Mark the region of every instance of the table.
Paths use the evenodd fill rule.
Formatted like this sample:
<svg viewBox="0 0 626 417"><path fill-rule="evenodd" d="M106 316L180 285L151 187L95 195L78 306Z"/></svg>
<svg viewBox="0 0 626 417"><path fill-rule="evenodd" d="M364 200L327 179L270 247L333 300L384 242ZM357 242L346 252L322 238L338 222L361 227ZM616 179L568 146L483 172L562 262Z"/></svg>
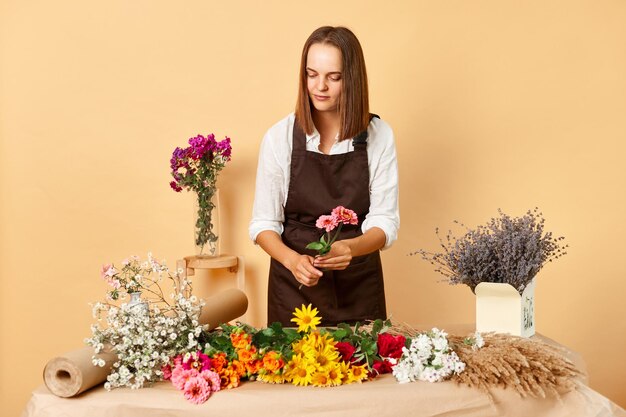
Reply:
<svg viewBox="0 0 626 417"><path fill-rule="evenodd" d="M529 417L538 416L572 417L581 416L613 416L626 417L624 410L587 386L584 377L577 382L577 389L558 398L552 397L544 399L528 398L522 399L512 390L492 389L493 403L485 393L450 382L434 383L421 382L398 384L392 375L386 374L372 381L330 388L298 387L291 385L274 385L257 382L244 382L239 388L217 392L205 404L195 405L187 402L180 391L176 390L170 382L162 382L141 390L119 389L107 392L101 386L88 391L75 398L66 399L53 396L43 384L35 390L21 417L60 417L87 416L91 417L110 416L122 417L165 416L244 416L248 417L279 416L371 416L379 417L430 416L462 417L511 416ZM566 355L584 370L581 356L565 348ZM452 333L452 329L468 329L472 326L441 326ZM536 335L549 343L558 344L550 339Z"/></svg>

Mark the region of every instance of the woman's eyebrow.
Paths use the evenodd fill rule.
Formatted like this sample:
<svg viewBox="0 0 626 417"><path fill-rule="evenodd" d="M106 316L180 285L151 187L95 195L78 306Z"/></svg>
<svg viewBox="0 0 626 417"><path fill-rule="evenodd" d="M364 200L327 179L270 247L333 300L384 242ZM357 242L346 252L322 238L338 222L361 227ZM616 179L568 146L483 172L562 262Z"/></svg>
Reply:
<svg viewBox="0 0 626 417"><path fill-rule="evenodd" d="M341 75L341 71L331 71L333 72L329 72L328 75L338 74ZM309 71L315 72L317 73L318 71L312 68L308 67L306 67L306 70Z"/></svg>

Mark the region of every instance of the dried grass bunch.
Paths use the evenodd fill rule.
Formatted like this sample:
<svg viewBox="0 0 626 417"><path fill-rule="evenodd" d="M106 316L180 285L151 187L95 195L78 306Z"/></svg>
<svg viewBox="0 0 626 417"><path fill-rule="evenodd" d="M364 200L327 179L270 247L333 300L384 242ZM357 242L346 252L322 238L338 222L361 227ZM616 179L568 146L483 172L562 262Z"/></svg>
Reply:
<svg viewBox="0 0 626 417"><path fill-rule="evenodd" d="M544 398L549 395L559 396L575 388L575 378L582 375L572 362L564 357L557 347L552 346L537 340L523 338L506 334L490 334L483 334L484 346L477 350L465 343L463 337L455 336L449 336L450 341L459 357L466 365L465 373L456 374L451 378L457 383L480 389L489 394L489 388L512 388L522 397L539 397Z"/></svg>
<svg viewBox="0 0 626 417"><path fill-rule="evenodd" d="M544 232L544 219L542 213L535 209L518 218L510 217L498 209L499 217L493 218L485 225L480 225L475 229L470 229L460 222L454 221L467 230L461 238L454 237L450 230L443 240L437 227L436 232L444 252L428 252L422 249L410 254L419 254L425 260L436 266L436 271L447 277L449 284L467 284L473 291L480 282L508 283L518 290L520 294L545 264L566 254L567 245L563 246L561 242L565 237L554 237L551 232Z"/></svg>

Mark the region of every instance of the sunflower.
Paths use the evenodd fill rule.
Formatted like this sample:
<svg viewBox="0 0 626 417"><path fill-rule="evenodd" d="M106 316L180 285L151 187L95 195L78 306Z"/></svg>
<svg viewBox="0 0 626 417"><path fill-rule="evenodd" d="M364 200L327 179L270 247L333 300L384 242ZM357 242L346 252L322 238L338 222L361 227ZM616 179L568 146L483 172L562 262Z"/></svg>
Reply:
<svg viewBox="0 0 626 417"><path fill-rule="evenodd" d="M319 370L325 370L334 365L339 357L339 355L336 349L333 345L326 345L318 351L315 358L317 366Z"/></svg>
<svg viewBox="0 0 626 417"><path fill-rule="evenodd" d="M321 323L321 318L317 316L318 312L317 308L312 308L311 303L307 306L302 305L302 309L296 308L293 314L295 317L290 320L297 324L299 332L306 332L310 329L315 330L317 325Z"/></svg>
<svg viewBox="0 0 626 417"><path fill-rule="evenodd" d="M366 365L357 366L353 365L349 368L348 374L349 378L349 382L348 383L356 382L360 382L368 378L368 372L366 366Z"/></svg>
<svg viewBox="0 0 626 417"><path fill-rule="evenodd" d="M315 348L309 336L309 335L292 344L292 348L295 354L299 354L308 358L314 358L315 354Z"/></svg>
<svg viewBox="0 0 626 417"><path fill-rule="evenodd" d="M299 385L304 386L309 385L312 381L312 375L315 370L315 365L304 358L300 355L295 355L292 359L289 364L288 378L291 380L294 385Z"/></svg>
<svg viewBox="0 0 626 417"><path fill-rule="evenodd" d="M281 384L285 382L285 376L281 373L283 372L268 372L264 374L258 374L257 378L258 380L266 383L277 384Z"/></svg>
<svg viewBox="0 0 626 417"><path fill-rule="evenodd" d="M331 385L331 382L327 373L322 371L316 371L312 376L312 382L311 382L313 386L322 387L326 387Z"/></svg>
<svg viewBox="0 0 626 417"><path fill-rule="evenodd" d="M333 361L330 367L329 365L327 372L328 380L331 386L335 386L343 384L342 383L342 379L343 375L341 371L341 367L340 363L334 362Z"/></svg>
<svg viewBox="0 0 626 417"><path fill-rule="evenodd" d="M310 334L309 336L311 340L311 344L319 351L324 349L328 346L335 346L336 343L330 334L327 333L321 334L317 331Z"/></svg>
<svg viewBox="0 0 626 417"><path fill-rule="evenodd" d="M339 362L339 372L341 375L341 384L347 384L351 382L350 379L350 363L348 362L343 361Z"/></svg>

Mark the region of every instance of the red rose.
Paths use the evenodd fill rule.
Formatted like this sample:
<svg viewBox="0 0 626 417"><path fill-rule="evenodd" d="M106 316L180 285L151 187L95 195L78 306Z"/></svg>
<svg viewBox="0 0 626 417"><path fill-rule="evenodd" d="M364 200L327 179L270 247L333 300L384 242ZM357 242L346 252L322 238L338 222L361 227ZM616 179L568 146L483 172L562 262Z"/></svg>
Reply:
<svg viewBox="0 0 626 417"><path fill-rule="evenodd" d="M382 357L388 357L397 359L401 358L402 354L402 349L405 345L406 339L403 335L393 336L388 333L382 333L378 335L377 346L378 344L378 355Z"/></svg>
<svg viewBox="0 0 626 417"><path fill-rule="evenodd" d="M354 346L347 342L337 342L335 346L337 350L341 356L343 361L350 362L353 360L353 356L356 350Z"/></svg>
<svg viewBox="0 0 626 417"><path fill-rule="evenodd" d="M392 367L391 363L387 360L382 360L384 361L374 361L373 366L372 366L376 374L392 373Z"/></svg>

